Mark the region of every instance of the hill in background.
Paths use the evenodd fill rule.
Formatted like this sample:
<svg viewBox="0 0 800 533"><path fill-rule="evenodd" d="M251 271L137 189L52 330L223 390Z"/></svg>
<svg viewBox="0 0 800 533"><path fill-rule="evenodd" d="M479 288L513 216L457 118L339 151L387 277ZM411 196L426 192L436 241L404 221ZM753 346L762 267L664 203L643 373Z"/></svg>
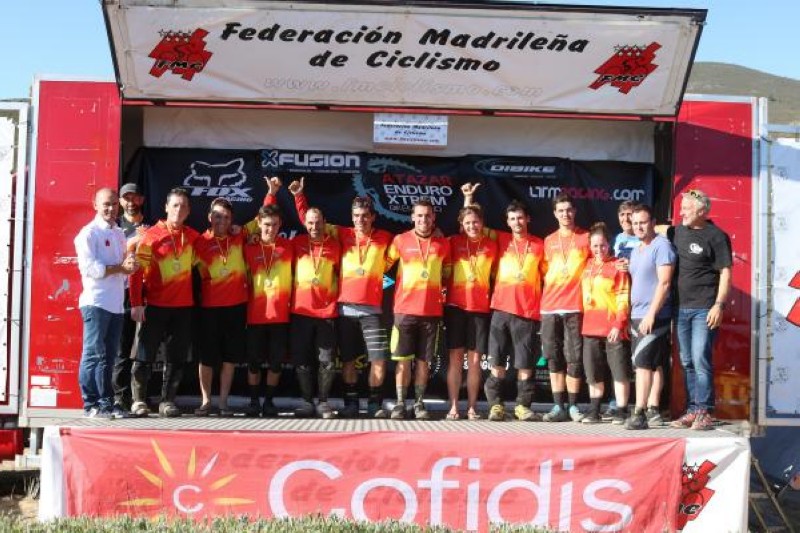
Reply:
<svg viewBox="0 0 800 533"><path fill-rule="evenodd" d="M693 65L687 89L687 93L756 96L768 98L768 119L770 124L800 124L800 80L777 76L737 65L709 62L698 62Z"/></svg>

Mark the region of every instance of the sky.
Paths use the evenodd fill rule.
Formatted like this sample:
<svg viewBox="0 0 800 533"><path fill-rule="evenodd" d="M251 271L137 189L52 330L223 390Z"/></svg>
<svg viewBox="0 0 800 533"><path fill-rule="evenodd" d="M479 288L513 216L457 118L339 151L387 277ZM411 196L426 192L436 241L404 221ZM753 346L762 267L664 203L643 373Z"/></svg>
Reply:
<svg viewBox="0 0 800 533"><path fill-rule="evenodd" d="M0 99L27 98L34 75L52 75L113 80L114 73L99 0L0 0ZM797 25L800 20L800 3L796 0L642 0L578 1L564 0L552 3L592 5L704 8L709 12L696 57L696 61L712 61L737 64L772 74L800 80L800 60L795 57Z"/></svg>

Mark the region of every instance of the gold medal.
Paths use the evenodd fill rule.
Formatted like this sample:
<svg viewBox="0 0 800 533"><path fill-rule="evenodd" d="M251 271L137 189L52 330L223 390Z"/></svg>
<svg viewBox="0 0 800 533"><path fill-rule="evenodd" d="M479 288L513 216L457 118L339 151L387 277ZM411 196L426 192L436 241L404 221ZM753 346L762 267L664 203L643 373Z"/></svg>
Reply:
<svg viewBox="0 0 800 533"><path fill-rule="evenodd" d="M584 300L585 305L588 306L592 306L593 303L593 299L589 296L587 296Z"/></svg>
<svg viewBox="0 0 800 533"><path fill-rule="evenodd" d="M561 271L561 274L562 278L567 279L569 276L569 271L567 267L565 266L564 266Z"/></svg>
<svg viewBox="0 0 800 533"><path fill-rule="evenodd" d="M178 259L174 260L173 259L172 266L173 271L177 273L178 272L181 270L181 263Z"/></svg>
<svg viewBox="0 0 800 533"><path fill-rule="evenodd" d="M524 281L525 277L523 273L522 272L518 272L516 276L516 279L519 281Z"/></svg>
<svg viewBox="0 0 800 533"><path fill-rule="evenodd" d="M263 281L263 285L265 289L267 289L271 288L273 284L271 279L266 279Z"/></svg>
<svg viewBox="0 0 800 533"><path fill-rule="evenodd" d="M423 279L428 279L429 277L429 272L426 270L422 270L420 277Z"/></svg>
<svg viewBox="0 0 800 533"><path fill-rule="evenodd" d="M474 282L476 278L475 275L471 274L469 274L467 278L469 282Z"/></svg>
<svg viewBox="0 0 800 533"><path fill-rule="evenodd" d="M365 274L365 269L361 267L360 267L356 269L356 274L359 276L364 276Z"/></svg>
<svg viewBox="0 0 800 533"><path fill-rule="evenodd" d="M228 276L230 272L229 271L226 267L224 267L220 270L221 276L226 277Z"/></svg>
<svg viewBox="0 0 800 533"><path fill-rule="evenodd" d="M312 285L317 286L319 286L320 282L319 278L315 277L312 280Z"/></svg>

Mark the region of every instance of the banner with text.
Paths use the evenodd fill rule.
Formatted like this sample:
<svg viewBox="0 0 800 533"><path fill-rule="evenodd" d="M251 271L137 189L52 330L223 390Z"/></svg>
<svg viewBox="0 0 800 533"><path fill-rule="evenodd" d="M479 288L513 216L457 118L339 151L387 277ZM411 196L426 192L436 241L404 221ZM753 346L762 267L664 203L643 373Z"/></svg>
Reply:
<svg viewBox="0 0 800 533"><path fill-rule="evenodd" d="M225 7L211 6L205 1L183 0L178 7L140 0L113 0L104 3L123 96L129 98L262 102L547 111L655 115L676 115L706 12L702 10L605 9L522 6L513 8L358 4L262 2L226 2Z"/></svg>
<svg viewBox="0 0 800 533"><path fill-rule="evenodd" d="M543 237L557 228L551 202L559 192L567 192L575 201L578 224L588 228L593 222L604 221L613 233L618 227L616 210L624 199L653 205L655 170L652 164L613 162L584 162L550 158L477 156L451 157L431 157L338 152L315 152L269 149L261 151L212 150L146 148L140 151L129 169L127 179L139 182L146 194L145 211L150 220L162 219L165 196L172 187L183 187L190 191L191 209L189 224L201 231L208 227L207 208L213 198L223 196L233 201L235 220L241 224L256 216L266 190L263 176L279 175L285 183L277 199L284 212L284 230L290 237L303 229L286 186L293 180L305 177L305 191L311 204L320 207L330 223L351 226L350 204L355 196L370 196L378 216L375 225L396 234L411 229L411 208L418 199L427 198L434 204L438 225L447 236L458 232L457 215L463 204L461 185L466 182L481 182L475 198L484 208L487 226L506 231L505 208L513 199L522 201L530 208L532 233Z"/></svg>
<svg viewBox="0 0 800 533"><path fill-rule="evenodd" d="M505 435L444 432L395 432L352 433L274 432L226 433L222 446L219 432L185 431L137 431L118 428L50 428L46 439L43 466L43 501L54 505L41 511L40 517L91 515L180 516L200 519L221 515L281 517L321 514L365 521L395 520L427 526L442 525L462 530L487 531L490 524L525 524L565 531L621 531L654 532L675 531L685 445L683 439L596 437L580 439L561 435ZM54 503L55 491L63 491L63 501Z"/></svg>

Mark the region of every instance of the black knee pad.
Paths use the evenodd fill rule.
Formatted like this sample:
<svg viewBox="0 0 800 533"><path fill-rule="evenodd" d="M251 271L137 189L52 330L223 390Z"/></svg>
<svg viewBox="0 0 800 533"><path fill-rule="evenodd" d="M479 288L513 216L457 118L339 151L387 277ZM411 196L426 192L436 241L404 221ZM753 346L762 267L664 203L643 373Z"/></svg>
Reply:
<svg viewBox="0 0 800 533"><path fill-rule="evenodd" d="M574 363L567 363L567 375L573 378L582 379L584 374L583 369L583 364L578 362Z"/></svg>
<svg viewBox="0 0 800 533"><path fill-rule="evenodd" d="M548 368L549 372L554 373L563 373L565 370L563 362L551 358L547 360L548 364Z"/></svg>

